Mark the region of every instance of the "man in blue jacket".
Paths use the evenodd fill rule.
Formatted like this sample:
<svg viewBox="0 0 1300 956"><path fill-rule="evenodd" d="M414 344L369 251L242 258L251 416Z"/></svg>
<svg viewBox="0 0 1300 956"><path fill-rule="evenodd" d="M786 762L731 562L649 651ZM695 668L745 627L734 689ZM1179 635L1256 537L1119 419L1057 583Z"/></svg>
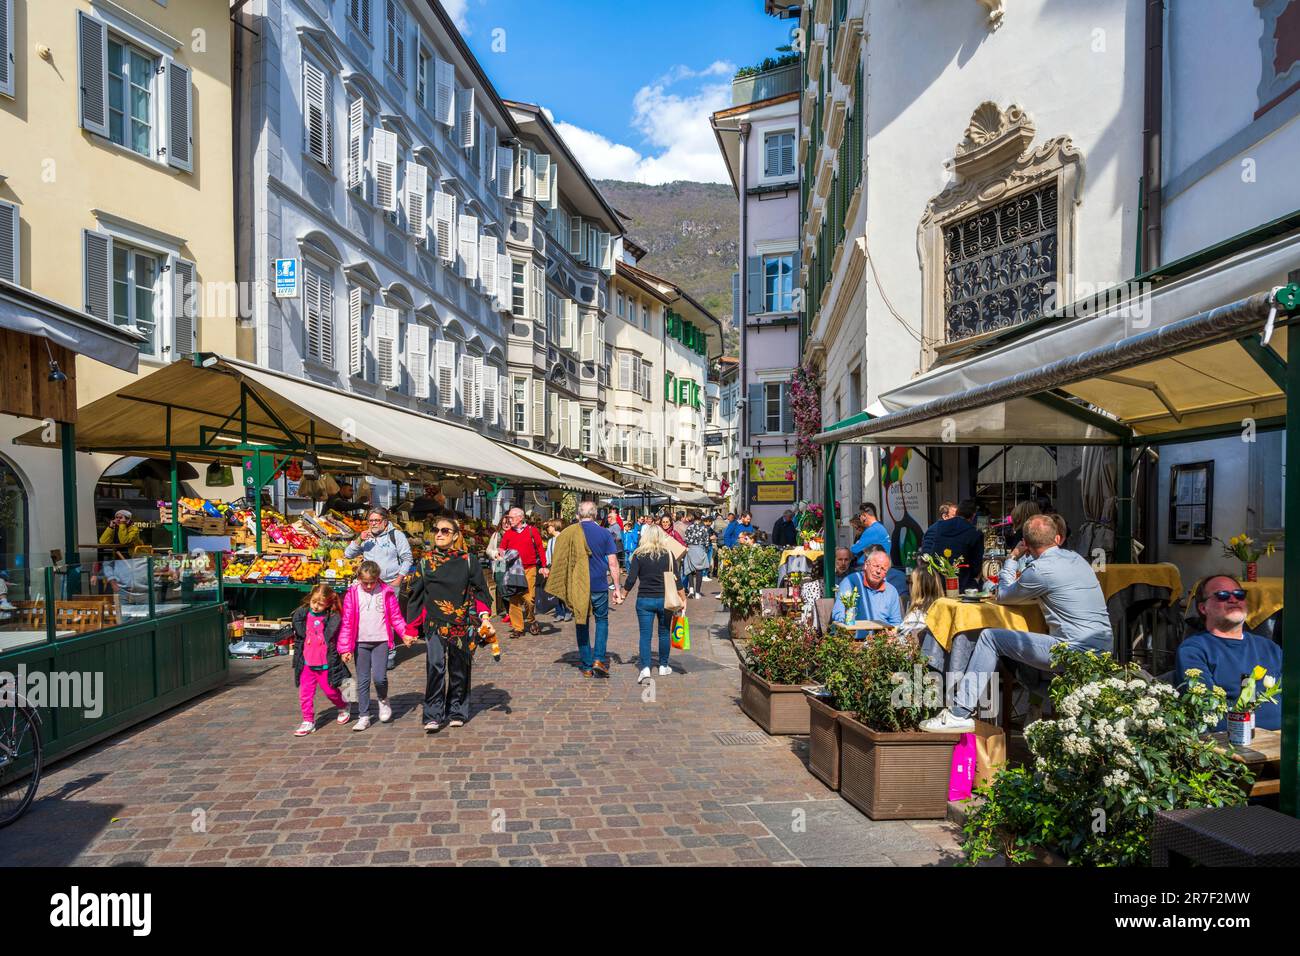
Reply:
<svg viewBox="0 0 1300 956"><path fill-rule="evenodd" d="M890 545L889 534L882 522L877 519L874 513L864 507L858 516L864 528L858 539L851 547L856 563L860 565L864 563L870 549L874 546L879 546L888 552Z"/></svg>
<svg viewBox="0 0 1300 956"><path fill-rule="evenodd" d="M953 562L964 563L968 566L960 569L958 577L962 590L978 588L984 556L984 536L974 524L976 502L968 498L957 506L956 513L931 525L924 535L921 546L921 553L942 556L946 550L951 550Z"/></svg>
<svg viewBox="0 0 1300 956"><path fill-rule="evenodd" d="M729 523L723 534L721 543L723 547L736 547L739 543L739 536L744 527L741 521L736 520L733 514ZM747 512L742 516L742 520L751 518Z"/></svg>

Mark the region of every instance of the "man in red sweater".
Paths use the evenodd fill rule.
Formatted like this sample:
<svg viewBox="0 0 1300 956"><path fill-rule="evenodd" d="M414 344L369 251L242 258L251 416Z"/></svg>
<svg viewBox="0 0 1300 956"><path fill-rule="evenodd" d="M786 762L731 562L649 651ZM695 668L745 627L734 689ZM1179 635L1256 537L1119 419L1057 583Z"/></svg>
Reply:
<svg viewBox="0 0 1300 956"><path fill-rule="evenodd" d="M550 574L546 562L545 546L537 529L526 522L524 512L519 508L512 508L507 515L510 528L502 534L499 546L501 550L513 549L519 553L527 584L527 592L510 597L509 610L511 629L510 637L515 638L526 632L537 634L540 630L535 618L536 585L538 572L544 578Z"/></svg>

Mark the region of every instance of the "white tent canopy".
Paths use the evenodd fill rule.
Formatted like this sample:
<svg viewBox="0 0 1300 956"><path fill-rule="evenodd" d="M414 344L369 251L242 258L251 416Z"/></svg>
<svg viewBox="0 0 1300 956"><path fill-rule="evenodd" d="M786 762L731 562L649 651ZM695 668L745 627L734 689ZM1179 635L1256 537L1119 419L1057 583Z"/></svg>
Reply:
<svg viewBox="0 0 1300 956"><path fill-rule="evenodd" d="M622 494L623 489L618 485L605 480L595 473L576 463L560 457L511 445L503 445L506 449L533 464L555 475L554 484L560 487L605 496L616 496Z"/></svg>

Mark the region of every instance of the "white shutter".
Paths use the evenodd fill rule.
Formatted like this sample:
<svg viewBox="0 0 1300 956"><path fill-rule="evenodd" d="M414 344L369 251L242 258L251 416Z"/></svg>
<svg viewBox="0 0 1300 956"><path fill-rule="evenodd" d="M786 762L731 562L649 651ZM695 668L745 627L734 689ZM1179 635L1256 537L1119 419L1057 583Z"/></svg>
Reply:
<svg viewBox="0 0 1300 956"><path fill-rule="evenodd" d="M497 194L499 198L509 199L513 197L515 188L514 183L514 151L508 147L496 147L496 178Z"/></svg>
<svg viewBox="0 0 1300 956"><path fill-rule="evenodd" d="M428 358L429 344L429 328L416 322L408 324L406 349L407 357L407 366L411 381L412 394L416 397L427 399L430 394L430 379Z"/></svg>
<svg viewBox="0 0 1300 956"><path fill-rule="evenodd" d="M398 141L395 133L377 128L373 131L372 142L372 154L373 174L376 185L375 202L378 207L389 212L397 210L397 163Z"/></svg>
<svg viewBox="0 0 1300 956"><path fill-rule="evenodd" d="M0 0L0 93L11 97L15 95L14 67L13 16L14 0Z"/></svg>
<svg viewBox="0 0 1300 956"><path fill-rule="evenodd" d="M524 198L531 199L535 198L536 176L532 149L521 147L518 151L518 162L519 174L517 178L518 187L522 190Z"/></svg>
<svg viewBox="0 0 1300 956"><path fill-rule="evenodd" d="M362 185L364 178L364 148L363 144L365 113L365 102L359 97L351 101L349 108L347 188L352 189Z"/></svg>
<svg viewBox="0 0 1300 956"><path fill-rule="evenodd" d="M356 377L360 377L363 373L362 316L363 308L363 291L360 287L352 286L349 291L348 334L348 375Z"/></svg>
<svg viewBox="0 0 1300 956"><path fill-rule="evenodd" d="M333 333L333 289L330 277L324 276L312 269L304 269L306 300L306 331L309 356L325 365L334 367Z"/></svg>
<svg viewBox="0 0 1300 956"><path fill-rule="evenodd" d="M582 217L574 216L571 221L571 226L569 251L577 260L582 261L585 257L585 238L586 234Z"/></svg>
<svg viewBox="0 0 1300 956"><path fill-rule="evenodd" d="M509 256L504 254L499 254L497 258L497 287L496 294L498 302L497 311L508 313L512 312L512 262Z"/></svg>
<svg viewBox="0 0 1300 956"><path fill-rule="evenodd" d="M482 419L486 425L497 425L498 411L498 377L494 369L490 367L484 367L480 370L482 374Z"/></svg>
<svg viewBox="0 0 1300 956"><path fill-rule="evenodd" d="M552 170L551 157L547 154L537 153L534 157L535 180L534 185L534 197L537 202L545 204L550 201L551 175Z"/></svg>
<svg viewBox="0 0 1300 956"><path fill-rule="evenodd" d="M593 314L587 314L582 321L581 352L581 359L585 362L595 362L595 342L596 322Z"/></svg>
<svg viewBox="0 0 1300 956"><path fill-rule="evenodd" d="M455 212L456 200L454 194L438 191L434 197L434 224L436 235L437 257L446 262L454 262L456 257L455 226Z"/></svg>
<svg viewBox="0 0 1300 956"><path fill-rule="evenodd" d="M399 317L396 309L375 305L372 316L372 327L374 332L375 352L379 383L386 387L393 388L399 386L401 380L397 338L398 334Z"/></svg>
<svg viewBox="0 0 1300 956"><path fill-rule="evenodd" d="M498 423L509 430L511 424L510 417L511 405L513 397L510 387L510 378L503 374L498 377Z"/></svg>
<svg viewBox="0 0 1300 956"><path fill-rule="evenodd" d="M331 78L310 60L303 60L305 139L308 153L319 162L328 167L332 167L332 117L329 112L332 102L332 87Z"/></svg>
<svg viewBox="0 0 1300 956"><path fill-rule="evenodd" d="M546 291L545 270L534 263L531 267L532 285L531 291L532 307L532 321L537 322L543 322L547 321L546 306Z"/></svg>
<svg viewBox="0 0 1300 956"><path fill-rule="evenodd" d="M193 172L192 139L192 85L190 69L169 59L166 66L167 146L167 160L170 166L189 172Z"/></svg>
<svg viewBox="0 0 1300 956"><path fill-rule="evenodd" d="M426 232L426 214L428 169L420 163L414 161L407 164L406 181L406 202L407 232L418 239L424 237Z"/></svg>
<svg viewBox="0 0 1300 956"><path fill-rule="evenodd" d="M436 369L439 406L446 409L453 409L455 405L455 390L454 381L456 360L455 355L455 343L449 340L441 339L436 342Z"/></svg>
<svg viewBox="0 0 1300 956"><path fill-rule="evenodd" d="M611 235L603 231L599 233L599 239L598 250L596 260L593 264L597 267L607 272L611 271L612 263L612 248Z"/></svg>
<svg viewBox="0 0 1300 956"><path fill-rule="evenodd" d="M461 356L459 373L460 385L461 406L462 414L467 418L471 416L474 375L473 370L472 357L466 354Z"/></svg>
<svg viewBox="0 0 1300 956"><path fill-rule="evenodd" d="M478 245L478 217L463 215L458 216L459 262L461 274L464 278L472 280L477 279L477 269L479 252Z"/></svg>
<svg viewBox="0 0 1300 956"><path fill-rule="evenodd" d="M497 241L495 237L483 235L479 240L480 254L479 281L484 294L490 297L495 297L498 291L497 257Z"/></svg>
<svg viewBox="0 0 1300 956"><path fill-rule="evenodd" d="M188 260L172 258L173 271L172 296L173 336L171 358L175 360L187 357L196 350L196 337L197 299L195 281L195 264Z"/></svg>
<svg viewBox="0 0 1300 956"><path fill-rule="evenodd" d="M484 360L480 357L472 357L472 389L471 402L468 413L472 418L483 418L483 392Z"/></svg>
<svg viewBox="0 0 1300 956"><path fill-rule="evenodd" d="M20 219L18 206L9 202L0 201L0 278L19 284L21 275L20 242ZM0 0L1 4L9 0Z"/></svg>
<svg viewBox="0 0 1300 956"><path fill-rule="evenodd" d="M103 136L109 136L108 120L107 41L105 24L78 10L78 48L80 83L79 101L81 126L87 130ZM12 34L9 43L13 46Z"/></svg>
<svg viewBox="0 0 1300 956"><path fill-rule="evenodd" d="M435 116L443 125L454 126L456 121L454 89L455 85L455 71L452 63L438 59L436 63L435 76L435 95L436 99Z"/></svg>
<svg viewBox="0 0 1300 956"><path fill-rule="evenodd" d="M545 411L546 398L545 383L543 379L533 379L532 384L532 411L531 432L534 437L544 437L546 420Z"/></svg>
<svg viewBox="0 0 1300 956"><path fill-rule="evenodd" d="M472 148L475 143L474 129L475 103L475 89L457 89L455 93L456 115L456 122L459 145L464 148Z"/></svg>
<svg viewBox="0 0 1300 956"><path fill-rule="evenodd" d="M83 259L85 311L102 321L113 322L110 305L110 266L112 259L112 240L109 236L83 229Z"/></svg>
<svg viewBox="0 0 1300 956"><path fill-rule="evenodd" d="M495 151L497 147L497 129L480 115L479 120L480 140L478 144L480 163L480 175L485 183L490 183L495 176Z"/></svg>
<svg viewBox="0 0 1300 956"><path fill-rule="evenodd" d="M580 403L576 401L571 401L569 407L569 447L576 452L581 450L581 413L582 409Z"/></svg>
<svg viewBox="0 0 1300 956"><path fill-rule="evenodd" d="M563 298L560 302L559 328L560 348L575 349L574 331L576 312L576 302Z"/></svg>

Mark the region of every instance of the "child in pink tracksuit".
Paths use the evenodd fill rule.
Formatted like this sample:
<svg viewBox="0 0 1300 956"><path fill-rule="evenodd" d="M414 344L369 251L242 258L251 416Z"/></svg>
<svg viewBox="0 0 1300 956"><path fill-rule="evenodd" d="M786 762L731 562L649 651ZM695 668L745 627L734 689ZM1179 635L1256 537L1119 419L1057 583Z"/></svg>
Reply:
<svg viewBox="0 0 1300 956"><path fill-rule="evenodd" d="M357 668L357 687L358 719L353 731L364 731L371 725L369 693L372 679L378 696L379 721L386 724L393 717L388 699L387 666L388 651L394 646L394 635L401 635L407 646L414 641L414 636L405 637L409 628L403 617L396 592L381 580L379 567L374 561L364 561L359 568L357 581L347 592L343 599L342 622L339 641L340 652L344 661L350 664L355 657Z"/></svg>
<svg viewBox="0 0 1300 956"><path fill-rule="evenodd" d="M303 721L295 732L295 736L305 736L315 731L314 702L317 690L323 691L328 700L339 709L338 724L346 724L351 720L347 704L338 688L349 673L341 657L338 597L327 585L317 585L292 616L294 678L298 687Z"/></svg>

